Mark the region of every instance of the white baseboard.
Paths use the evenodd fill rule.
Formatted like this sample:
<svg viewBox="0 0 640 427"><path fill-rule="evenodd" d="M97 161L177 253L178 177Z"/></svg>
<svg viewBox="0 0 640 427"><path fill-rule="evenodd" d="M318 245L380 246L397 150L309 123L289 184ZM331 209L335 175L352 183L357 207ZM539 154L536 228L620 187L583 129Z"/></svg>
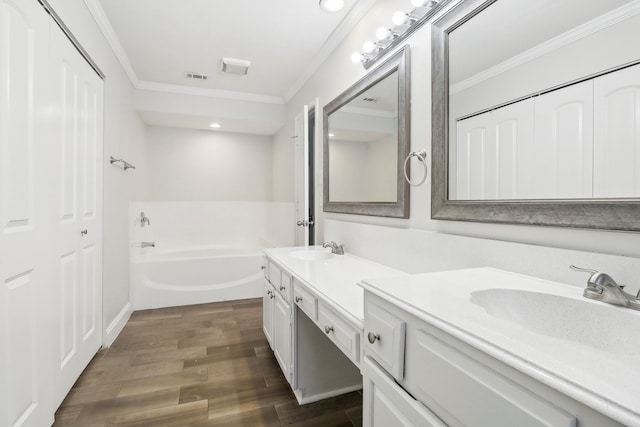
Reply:
<svg viewBox="0 0 640 427"><path fill-rule="evenodd" d="M321 400L355 391L362 389L362 383L339 389L313 395L305 396L301 395L303 394L302 390L294 390L294 395L300 405L315 402Z"/></svg>
<svg viewBox="0 0 640 427"><path fill-rule="evenodd" d="M126 324L130 317L133 311L130 302L128 302L114 319L108 326L105 331L103 337L103 347L107 347L111 346Z"/></svg>

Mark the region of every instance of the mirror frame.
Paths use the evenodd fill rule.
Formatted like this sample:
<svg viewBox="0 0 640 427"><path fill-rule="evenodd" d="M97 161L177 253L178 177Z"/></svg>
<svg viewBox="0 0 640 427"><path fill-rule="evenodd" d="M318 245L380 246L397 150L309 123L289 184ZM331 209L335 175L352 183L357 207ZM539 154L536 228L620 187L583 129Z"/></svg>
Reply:
<svg viewBox="0 0 640 427"><path fill-rule="evenodd" d="M433 23L432 28L432 163L431 219L444 220L549 226L634 231L640 231L640 199L563 199L475 201L450 200L448 179L449 169L449 149L448 112L449 108L448 41L450 33L498 0L467 0L458 4Z"/></svg>
<svg viewBox="0 0 640 427"><path fill-rule="evenodd" d="M402 218L408 218L410 206L410 188L404 177L403 167L405 158L409 155L410 143L410 91L410 47L406 46L383 62L325 106L323 112L323 211L328 212ZM332 202L328 199L330 195L329 166L330 159L329 148L329 115L336 111L367 90L374 86L379 82L396 71L398 72L398 152L396 170L397 168L397 202Z"/></svg>

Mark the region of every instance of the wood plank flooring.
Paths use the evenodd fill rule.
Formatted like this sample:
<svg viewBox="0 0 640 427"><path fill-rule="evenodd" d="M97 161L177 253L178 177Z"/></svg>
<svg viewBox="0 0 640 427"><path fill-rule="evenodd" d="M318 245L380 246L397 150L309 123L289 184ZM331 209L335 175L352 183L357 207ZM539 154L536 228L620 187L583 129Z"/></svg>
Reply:
<svg viewBox="0 0 640 427"><path fill-rule="evenodd" d="M349 427L362 425L362 393L356 392L301 406L297 402L270 349L262 330L262 299L245 300L149 310L135 312L113 345L97 354L78 380L56 413L55 427L146 426L161 427L252 426L296 426Z"/></svg>

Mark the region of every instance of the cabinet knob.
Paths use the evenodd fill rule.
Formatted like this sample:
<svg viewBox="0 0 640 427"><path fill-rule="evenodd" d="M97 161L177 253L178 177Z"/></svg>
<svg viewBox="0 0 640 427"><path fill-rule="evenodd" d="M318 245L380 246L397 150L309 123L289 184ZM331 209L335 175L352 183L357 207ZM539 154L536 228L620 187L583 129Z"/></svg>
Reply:
<svg viewBox="0 0 640 427"><path fill-rule="evenodd" d="M261 270L266 270L266 266L265 265L261 265Z"/></svg>
<svg viewBox="0 0 640 427"><path fill-rule="evenodd" d="M281 286L279 287L280 291L284 291L286 289L285 286Z"/></svg>
<svg viewBox="0 0 640 427"><path fill-rule="evenodd" d="M331 326L325 326L325 328L324 329L326 334L332 333L331 332L335 329Z"/></svg>
<svg viewBox="0 0 640 427"><path fill-rule="evenodd" d="M81 233L80 231L81 235L86 235L88 234L88 230L86 229L82 230Z"/></svg>
<svg viewBox="0 0 640 427"><path fill-rule="evenodd" d="M295 298L295 302L298 303L302 301L303 299L302 297L296 296Z"/></svg>
<svg viewBox="0 0 640 427"><path fill-rule="evenodd" d="M367 336L368 340L371 344L374 344L376 340L380 340L380 335L378 334L374 334L373 332L369 332Z"/></svg>
<svg viewBox="0 0 640 427"><path fill-rule="evenodd" d="M272 293L270 296L270 300L271 299L275 298L275 294Z"/></svg>
<svg viewBox="0 0 640 427"><path fill-rule="evenodd" d="M269 289L267 292L267 295L271 295L272 293L271 289L270 291Z"/></svg>

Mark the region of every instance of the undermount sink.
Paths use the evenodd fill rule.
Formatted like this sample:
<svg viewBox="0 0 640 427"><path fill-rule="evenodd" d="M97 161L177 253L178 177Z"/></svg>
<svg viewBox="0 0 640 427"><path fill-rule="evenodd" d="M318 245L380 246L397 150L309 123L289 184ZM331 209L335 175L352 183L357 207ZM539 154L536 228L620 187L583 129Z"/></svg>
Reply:
<svg viewBox="0 0 640 427"><path fill-rule="evenodd" d="M484 309L491 316L517 325L535 333L554 338L575 342L610 353L629 355L640 355L640 335L634 332L637 328L640 315L629 309L563 296L524 290L498 288L471 292L470 302Z"/></svg>
<svg viewBox="0 0 640 427"><path fill-rule="evenodd" d="M293 251L289 255L294 258L306 261L311 261L326 260L332 258L333 254L329 251L325 249L308 249Z"/></svg>

